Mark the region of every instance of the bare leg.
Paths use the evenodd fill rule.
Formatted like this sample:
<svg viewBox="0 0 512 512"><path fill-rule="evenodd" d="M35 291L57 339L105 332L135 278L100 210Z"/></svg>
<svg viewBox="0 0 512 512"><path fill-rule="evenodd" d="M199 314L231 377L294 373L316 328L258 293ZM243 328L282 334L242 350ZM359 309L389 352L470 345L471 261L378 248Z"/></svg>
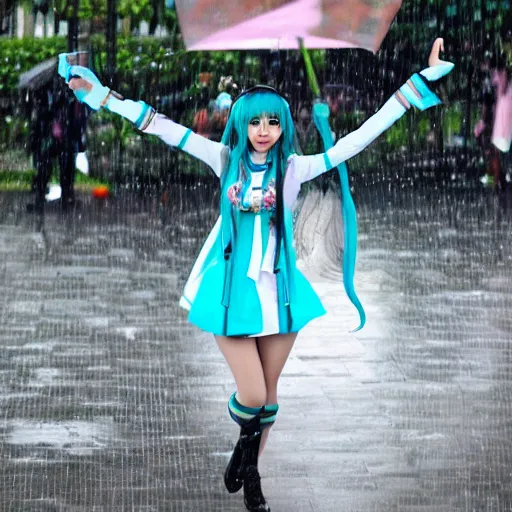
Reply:
<svg viewBox="0 0 512 512"><path fill-rule="evenodd" d="M216 336L216 341L228 364L235 379L237 387L237 395L239 402L248 407L258 407L267 404L267 395L266 384L256 338L240 338L234 337Z"/></svg>
<svg viewBox="0 0 512 512"><path fill-rule="evenodd" d="M237 397L242 404L248 407L256 407L264 405L277 403L277 384L283 368L287 360L298 333L289 333L287 334L278 334L256 338L242 338L219 336L215 337L220 349L229 365L237 385ZM260 454L262 453L268 437L270 429L264 429L260 445Z"/></svg>
<svg viewBox="0 0 512 512"><path fill-rule="evenodd" d="M267 391L266 400L266 404L274 404L278 402L277 397L277 386L279 378L293 346L298 333L289 333L287 334L277 334L258 338L258 349L264 376ZM263 451L271 428L266 428L262 435L259 452L260 456Z"/></svg>

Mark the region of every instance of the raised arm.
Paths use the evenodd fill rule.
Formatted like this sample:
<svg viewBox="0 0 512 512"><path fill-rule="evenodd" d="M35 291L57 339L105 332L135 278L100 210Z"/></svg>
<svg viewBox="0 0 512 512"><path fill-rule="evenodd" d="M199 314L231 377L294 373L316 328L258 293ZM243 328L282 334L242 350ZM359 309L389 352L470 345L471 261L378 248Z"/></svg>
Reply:
<svg viewBox="0 0 512 512"><path fill-rule="evenodd" d="M212 169L219 178L226 163L229 151L228 147L218 142L215 142L195 133L190 129L171 120L162 114L155 113L149 120L147 126L140 129L145 133L157 136L168 145L179 148L202 161L212 168Z"/></svg>
<svg viewBox="0 0 512 512"><path fill-rule="evenodd" d="M429 67L414 75L384 104L382 108L355 131L342 138L331 148L326 153L309 156L295 156L291 169L294 180L300 183L310 180L335 167L359 153L399 119L413 105L421 111L441 103L440 99L429 88L430 83L435 81L448 74L453 68L453 64L439 59L439 53L443 47L443 41L440 37L434 43L429 59ZM329 111L326 104L319 104L315 114L329 117Z"/></svg>
<svg viewBox="0 0 512 512"><path fill-rule="evenodd" d="M104 86L101 83L90 69L80 66L68 66L66 58L68 54L61 54L59 58L59 73L64 78L79 100L89 105L92 109L97 110L102 107L124 117L133 123L142 132L158 136L163 141L169 145L181 149L204 162L213 169L216 175L220 176L227 157L228 148L223 145L196 134L189 129L156 112L153 108L142 101L137 102L124 98L115 92Z"/></svg>

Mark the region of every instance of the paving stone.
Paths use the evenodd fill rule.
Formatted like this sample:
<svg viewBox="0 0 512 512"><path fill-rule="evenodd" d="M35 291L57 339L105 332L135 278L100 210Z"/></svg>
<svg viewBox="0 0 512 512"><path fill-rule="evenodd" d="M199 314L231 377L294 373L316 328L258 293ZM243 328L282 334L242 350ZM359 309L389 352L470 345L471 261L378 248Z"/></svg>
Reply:
<svg viewBox="0 0 512 512"><path fill-rule="evenodd" d="M178 303L182 287L204 237L217 218L209 199L187 202L192 193L179 189L180 203L172 206L171 224L162 223L154 198L143 199L126 194L102 204L84 196L82 210L67 216L50 207L42 221L25 213L23 194L0 194L0 460L0 512L226 512L243 510L242 494L230 495L223 488L222 475L239 430L227 414L226 401L234 389L234 381L212 337L189 325ZM343 291L339 273L304 266L329 313L304 328L285 367L280 387L280 413L260 463L263 487L274 512L510 512L512 508L512 347L511 212L505 208L497 219L494 199L484 191L400 190L358 190L360 232L356 286L369 318L364 330L351 334L358 317Z"/></svg>

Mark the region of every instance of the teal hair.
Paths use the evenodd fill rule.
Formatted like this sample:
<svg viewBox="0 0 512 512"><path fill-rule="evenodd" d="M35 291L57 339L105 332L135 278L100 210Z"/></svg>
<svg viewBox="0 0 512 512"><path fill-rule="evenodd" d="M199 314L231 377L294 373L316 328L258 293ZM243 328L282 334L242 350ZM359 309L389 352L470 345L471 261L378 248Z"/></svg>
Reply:
<svg viewBox="0 0 512 512"><path fill-rule="evenodd" d="M249 157L248 124L254 117L267 116L275 116L279 118L283 134L270 151L268 157L271 167L266 177L267 182L271 176L276 177L276 190L277 194L276 215L282 219L283 200L282 193L282 182L287 160L294 151L294 125L289 106L285 99L277 93L270 90L255 90L239 97L233 104L221 141L225 145L230 149L229 159L221 177L221 205L223 250L227 249L235 235L232 206L229 201L227 191L231 185L240 180L245 181L246 176L245 163Z"/></svg>

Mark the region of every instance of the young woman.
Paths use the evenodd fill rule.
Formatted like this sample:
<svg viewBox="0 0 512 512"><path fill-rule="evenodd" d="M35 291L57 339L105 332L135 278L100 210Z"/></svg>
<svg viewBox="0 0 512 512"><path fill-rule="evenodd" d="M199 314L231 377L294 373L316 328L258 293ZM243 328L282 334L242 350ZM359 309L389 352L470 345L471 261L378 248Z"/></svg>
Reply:
<svg viewBox="0 0 512 512"><path fill-rule="evenodd" d="M144 133L156 135L168 144L179 148L208 164L221 180L220 217L202 248L185 288L181 303L189 312L189 320L200 328L213 334L235 378L237 390L230 398L228 405L230 415L241 428L240 435L225 473L225 483L229 492L235 492L244 487L244 500L248 511L259 512L271 510L262 494L257 462L278 411L277 386L279 377L300 329L313 319L324 314L325 310L310 284L296 267L293 239L292 207L304 182L311 180L357 154L397 120L413 105L422 110L441 103L428 84L451 72L453 64L439 60L442 38L434 43L428 68L415 75L392 96L381 109L357 130L343 138L325 153L311 156L298 156L293 152L294 127L288 104L275 90L267 86L257 86L241 94L233 103L221 143L213 142L157 113L145 103L126 100L102 85L92 72L86 68L67 65L65 55L61 56L59 71L80 100L97 109L104 107L129 119Z"/></svg>

